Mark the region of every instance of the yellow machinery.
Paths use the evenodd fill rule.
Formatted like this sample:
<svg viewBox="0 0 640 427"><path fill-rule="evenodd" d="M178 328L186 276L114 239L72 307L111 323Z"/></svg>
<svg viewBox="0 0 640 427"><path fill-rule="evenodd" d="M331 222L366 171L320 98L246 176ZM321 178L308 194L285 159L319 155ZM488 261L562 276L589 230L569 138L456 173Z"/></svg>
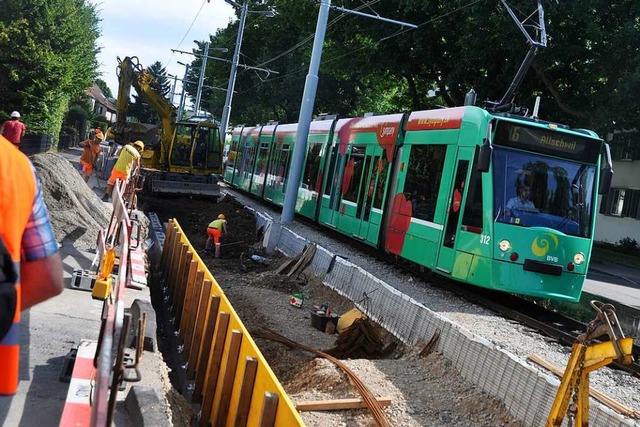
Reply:
<svg viewBox="0 0 640 427"><path fill-rule="evenodd" d="M560 426L568 411L569 417L574 420L572 425L581 426L589 426L589 373L615 361L624 364L631 364L633 360L632 352L633 346L633 338L625 338L612 305L596 301L591 301L591 305L597 312L596 318L590 322L585 333L579 336L574 344L559 388L546 424L548 426ZM590 341L608 334L609 341L599 343Z"/></svg>
<svg viewBox="0 0 640 427"><path fill-rule="evenodd" d="M204 121L177 121L175 107L163 96L153 88L154 77L139 64L136 56L119 60L118 71L119 87L117 103L117 123L113 130L115 142L122 145L141 139L145 144L145 150L142 154L142 173L145 179L145 189L155 193L182 194L194 194L215 197L219 197L218 177L223 171L223 143L220 138L218 126L214 122ZM160 117L162 125L159 132L156 126L127 122L127 111L130 101L130 92L131 86Z"/></svg>

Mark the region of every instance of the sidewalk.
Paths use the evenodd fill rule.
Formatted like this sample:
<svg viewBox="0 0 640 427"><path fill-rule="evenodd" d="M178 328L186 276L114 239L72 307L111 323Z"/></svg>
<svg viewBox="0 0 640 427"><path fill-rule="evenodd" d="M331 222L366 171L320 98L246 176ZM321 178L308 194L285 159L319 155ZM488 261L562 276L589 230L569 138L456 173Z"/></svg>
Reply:
<svg viewBox="0 0 640 427"><path fill-rule="evenodd" d="M36 426L58 426L71 383L60 380L65 376L63 368L68 355L83 340L97 340L100 331L103 302L92 298L91 293L71 286L74 269L88 270L96 253L81 250L75 247L72 239L65 239L60 249L64 270L65 289L62 294L23 312L22 331L20 339L21 351L19 388L15 396L0 396L0 425L9 427ZM114 418L114 426L140 425L140 413L149 411L153 403L153 413L159 416L156 425L167 425L167 407L148 400L137 402L147 408L125 407L124 401L132 387L128 382L125 391L119 392ZM166 371L161 353L145 351L140 366L142 380L134 384L135 390L150 391L165 403L161 372ZM125 295L125 307L129 309L135 299L151 303L150 291L148 287L141 290L127 288ZM98 197L104 195L105 183L92 178L89 183ZM63 155L76 166L82 149L71 149Z"/></svg>

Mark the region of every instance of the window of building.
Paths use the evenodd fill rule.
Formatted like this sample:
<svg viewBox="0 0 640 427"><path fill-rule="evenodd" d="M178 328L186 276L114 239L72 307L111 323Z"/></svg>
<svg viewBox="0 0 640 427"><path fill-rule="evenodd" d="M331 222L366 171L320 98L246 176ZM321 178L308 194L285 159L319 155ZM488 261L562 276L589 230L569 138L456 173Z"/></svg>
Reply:
<svg viewBox="0 0 640 427"><path fill-rule="evenodd" d="M611 141L612 153L613 160L622 161L629 161L640 160L640 134L637 132L622 132L615 134Z"/></svg>

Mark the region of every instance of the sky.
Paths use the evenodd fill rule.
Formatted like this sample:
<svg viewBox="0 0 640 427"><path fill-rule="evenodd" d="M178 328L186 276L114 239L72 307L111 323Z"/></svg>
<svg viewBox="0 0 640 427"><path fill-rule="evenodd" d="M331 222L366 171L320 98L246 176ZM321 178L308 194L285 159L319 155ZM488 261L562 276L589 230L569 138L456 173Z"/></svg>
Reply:
<svg viewBox="0 0 640 427"><path fill-rule="evenodd" d="M190 52L197 47L193 40L208 41L210 34L215 34L217 29L226 27L230 20L236 19L233 7L222 0L162 0L95 0L100 18L101 35L97 43L101 50L98 56L100 78L105 81L115 97L118 91L117 66L117 57L138 56L141 66L146 67L159 60L169 73L182 78L186 68L176 62L190 63L195 58L191 55L170 51L174 49ZM182 85L177 81L176 92L180 94ZM220 56L218 52L210 51L209 56ZM179 103L179 95L174 98L174 105ZM231 58L232 52L228 52L225 57Z"/></svg>

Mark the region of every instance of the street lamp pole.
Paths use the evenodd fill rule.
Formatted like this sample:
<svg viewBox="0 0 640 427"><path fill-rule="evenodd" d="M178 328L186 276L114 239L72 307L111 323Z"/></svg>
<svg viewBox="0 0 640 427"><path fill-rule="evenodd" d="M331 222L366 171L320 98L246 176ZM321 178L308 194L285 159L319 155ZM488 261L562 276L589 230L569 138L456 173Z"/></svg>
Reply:
<svg viewBox="0 0 640 427"><path fill-rule="evenodd" d="M239 61L239 57L242 40L248 6L248 1L245 1L241 7L239 27L234 54L232 62L225 103L221 120L220 131L220 136L223 141L226 137L226 132L228 125L230 116L231 104L233 94L235 85L237 67Z"/></svg>
<svg viewBox="0 0 640 427"><path fill-rule="evenodd" d="M204 49L204 54L202 57L202 62L197 90L196 98L195 103L195 114L198 115L200 105L202 90L204 79L209 48L210 42L206 41Z"/></svg>

